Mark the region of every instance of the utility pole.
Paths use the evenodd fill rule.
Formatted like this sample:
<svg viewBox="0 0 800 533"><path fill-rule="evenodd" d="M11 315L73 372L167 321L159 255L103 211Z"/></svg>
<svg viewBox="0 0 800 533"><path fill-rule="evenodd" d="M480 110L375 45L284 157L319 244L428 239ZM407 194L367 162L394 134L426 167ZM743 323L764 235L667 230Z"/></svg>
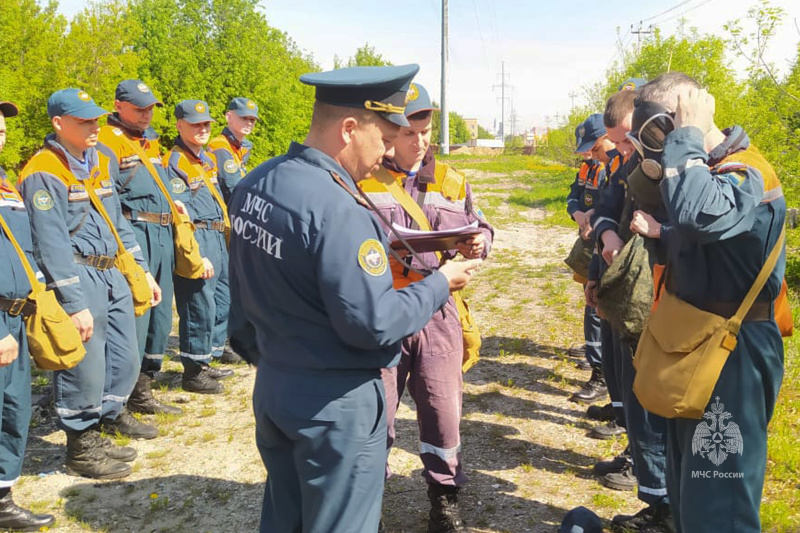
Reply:
<svg viewBox="0 0 800 533"><path fill-rule="evenodd" d="M501 89L501 111L500 134L500 139L505 143L505 133L506 129L505 114L505 109L506 95L505 97L506 84L505 61L502 62L501 79L501 83L498 85L493 85L493 89L500 87Z"/></svg>
<svg viewBox="0 0 800 533"><path fill-rule="evenodd" d="M441 119L440 136L440 153L443 155L449 155L449 114L447 108L447 95L448 31L448 0L442 0L442 38L441 61L441 110L440 115Z"/></svg>
<svg viewBox="0 0 800 533"><path fill-rule="evenodd" d="M648 35L653 33L654 27L652 24L648 26L648 29L644 30L642 28L642 21L638 22L638 27L635 31L633 26L635 25L631 24L631 34L637 34L637 52L641 50L641 45L642 35Z"/></svg>
<svg viewBox="0 0 800 533"><path fill-rule="evenodd" d="M571 100L571 109L574 109L574 101L577 96L578 96L576 92L572 91L568 93L568 95Z"/></svg>

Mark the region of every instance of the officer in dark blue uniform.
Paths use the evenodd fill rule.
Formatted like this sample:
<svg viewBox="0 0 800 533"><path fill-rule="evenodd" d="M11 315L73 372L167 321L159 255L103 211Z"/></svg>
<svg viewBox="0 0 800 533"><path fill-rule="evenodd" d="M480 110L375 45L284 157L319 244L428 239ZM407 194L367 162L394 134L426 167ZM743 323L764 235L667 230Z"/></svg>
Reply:
<svg viewBox="0 0 800 533"><path fill-rule="evenodd" d="M24 318L33 311L25 301L31 290L30 282L15 247L11 241L11 236L16 240L33 269L38 270L32 252L33 248L28 217L22 199L16 190L7 180L5 171L0 167L0 215L12 234L6 234L5 229L0 229L0 403L3 407L0 413L0 530L37 530L54 522L54 516L46 514L38 515L16 505L12 498L11 489L21 474L31 412L30 388L31 384L30 366ZM17 116L18 108L12 102L0 101L0 152L4 147L6 139L5 118Z"/></svg>
<svg viewBox="0 0 800 533"><path fill-rule="evenodd" d="M786 204L777 175L739 126L721 131L714 123L714 99L693 80L680 72L661 75L641 90L640 99L661 105L665 109L651 125L674 123L674 131L669 132L663 143L661 192L670 220L666 290L697 308L730 317L744 298L780 236L785 217ZM675 418L667 421L667 483L676 526L679 532L704 533L727 531L753 533L761 531L759 512L766 465L767 427L773 413L783 374L783 343L774 316L774 301L780 290L786 261L783 253L763 289L741 325L736 346L723 367L702 420ZM652 137L642 130L632 133L639 142L661 138L666 129ZM719 432L704 444L697 439L704 431Z"/></svg>
<svg viewBox="0 0 800 533"><path fill-rule="evenodd" d="M261 532L322 531L327 533L374 532L378 529L386 458L385 394L379 369L398 364L401 339L423 328L449 297L449 291L465 285L478 261L447 263L421 281L395 292L385 250L384 233L358 193L355 185L378 166L407 120L403 113L409 87L418 65L391 67L358 67L305 75L300 80L317 88L311 129L304 143L293 143L287 153L257 166L237 187L231 202L231 286L232 302L229 330L232 348L258 367L254 396L258 447L268 472L261 524Z"/></svg>

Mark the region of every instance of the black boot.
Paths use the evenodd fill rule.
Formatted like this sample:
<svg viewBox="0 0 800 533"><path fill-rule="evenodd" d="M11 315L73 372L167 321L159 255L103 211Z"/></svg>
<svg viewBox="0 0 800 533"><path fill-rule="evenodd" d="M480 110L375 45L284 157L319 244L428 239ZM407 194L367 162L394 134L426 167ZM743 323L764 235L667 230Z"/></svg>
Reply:
<svg viewBox="0 0 800 533"><path fill-rule="evenodd" d="M99 426L96 429L99 439L100 447L106 455L108 457L117 461L130 462L134 461L138 454L137 450L133 447L119 446L113 443L111 439L102 435Z"/></svg>
<svg viewBox="0 0 800 533"><path fill-rule="evenodd" d="M606 424L594 426L587 434L588 437L600 440L607 440L626 433L626 429L618 425L615 420L606 423Z"/></svg>
<svg viewBox="0 0 800 533"><path fill-rule="evenodd" d="M226 369L222 368L212 367L208 365L203 365L202 373L206 374L209 378L216 380L220 380L227 379L233 377L235 373L232 369Z"/></svg>
<svg viewBox="0 0 800 533"><path fill-rule="evenodd" d="M668 503L660 503L643 509L634 515L617 515L612 518L612 530L619 531L627 533L631 532L654 533L675 533L676 529Z"/></svg>
<svg viewBox="0 0 800 533"><path fill-rule="evenodd" d="M428 484L428 495L431 505L427 533L464 533L467 531L460 517L458 505L458 499L459 487L434 484Z"/></svg>
<svg viewBox="0 0 800 533"><path fill-rule="evenodd" d="M637 482L632 465L628 465L622 472L614 472L604 475L601 479L603 485L608 488L620 491L624 491L635 490Z"/></svg>
<svg viewBox="0 0 800 533"><path fill-rule="evenodd" d="M571 401L585 403L593 403L601 399L607 395L607 390L601 367L593 367L590 379L583 385L581 389L575 392L569 399Z"/></svg>
<svg viewBox="0 0 800 533"><path fill-rule="evenodd" d="M589 406L586 413L587 418L604 422L615 420L616 417L612 403L608 403L602 406L593 405Z"/></svg>
<svg viewBox="0 0 800 533"><path fill-rule="evenodd" d="M229 342L226 342L222 354L218 359L219 362L225 364L240 364L245 363L245 360L237 353L232 349Z"/></svg>
<svg viewBox="0 0 800 533"><path fill-rule="evenodd" d="M36 514L17 505L13 501L10 489L0 489L0 517L0 530L23 531L37 531L41 528L53 524L55 520L54 516L49 514Z"/></svg>
<svg viewBox="0 0 800 533"><path fill-rule="evenodd" d="M629 449L627 449L623 453L611 460L607 461L598 461L593 467L592 474L599 476L604 476L613 473L622 473L633 465Z"/></svg>
<svg viewBox="0 0 800 533"><path fill-rule="evenodd" d="M152 414L161 413L173 415L179 415L183 413L180 408L158 403L153 396L151 388L152 377L145 373L140 373L135 386L128 400L127 407L129 411L145 414Z"/></svg>
<svg viewBox="0 0 800 533"><path fill-rule="evenodd" d="M130 465L110 457L105 452L99 434L96 430L89 429L79 432L67 431L67 449L66 468L70 473L96 479L116 479L125 477L131 474L132 470Z"/></svg>
<svg viewBox="0 0 800 533"><path fill-rule="evenodd" d="M101 427L103 431L110 434L114 434L118 433L136 439L152 439L158 436L158 431L156 427L139 421L130 414L127 409L123 409L116 419L105 419L101 421Z"/></svg>
<svg viewBox="0 0 800 533"><path fill-rule="evenodd" d="M185 391L194 392L205 394L218 394L223 392L223 386L203 371L207 366L195 363L185 363L182 379L182 387Z"/></svg>

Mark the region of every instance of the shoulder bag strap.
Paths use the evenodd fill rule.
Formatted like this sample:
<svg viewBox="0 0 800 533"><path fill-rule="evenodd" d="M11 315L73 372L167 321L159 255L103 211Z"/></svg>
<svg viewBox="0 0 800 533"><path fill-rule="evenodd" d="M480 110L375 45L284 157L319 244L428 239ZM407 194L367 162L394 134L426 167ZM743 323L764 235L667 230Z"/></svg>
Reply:
<svg viewBox="0 0 800 533"><path fill-rule="evenodd" d="M156 169L143 149L138 141L130 139L126 135L125 139L134 150L142 162L149 172L169 204L173 220L177 222L179 220L180 214L173 200L166 187L162 181Z"/></svg>
<svg viewBox="0 0 800 533"><path fill-rule="evenodd" d="M28 259L1 214L0 215L0 225L15 249L23 266L32 288L32 293L36 294L42 291L42 285L38 280Z"/></svg>
<svg viewBox="0 0 800 533"><path fill-rule="evenodd" d="M223 216L224 222L227 226L229 223L229 217L227 207L221 195L209 178L206 174L204 168L202 168L202 162L201 164L200 175L211 194L221 209Z"/></svg>

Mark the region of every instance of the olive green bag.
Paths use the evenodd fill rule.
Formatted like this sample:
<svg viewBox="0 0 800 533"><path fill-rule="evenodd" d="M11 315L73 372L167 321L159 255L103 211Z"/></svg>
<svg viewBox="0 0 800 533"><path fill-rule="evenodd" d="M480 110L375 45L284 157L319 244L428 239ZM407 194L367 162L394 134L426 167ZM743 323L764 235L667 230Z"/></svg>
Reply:
<svg viewBox="0 0 800 533"><path fill-rule="evenodd" d="M576 240L568 256L563 260L576 274L585 279L589 278L589 268L591 261L594 248L594 241L590 240L586 241L579 236Z"/></svg>

